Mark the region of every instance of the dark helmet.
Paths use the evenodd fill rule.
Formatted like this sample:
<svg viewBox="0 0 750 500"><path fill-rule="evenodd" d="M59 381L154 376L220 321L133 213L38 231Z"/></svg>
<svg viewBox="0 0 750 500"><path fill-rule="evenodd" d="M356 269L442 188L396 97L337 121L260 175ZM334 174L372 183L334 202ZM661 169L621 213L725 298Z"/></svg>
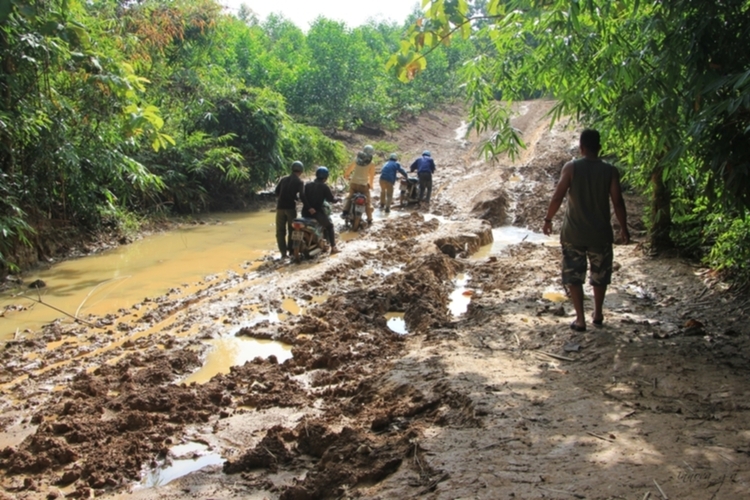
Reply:
<svg viewBox="0 0 750 500"><path fill-rule="evenodd" d="M363 152L366 154L371 156L374 154L374 150L373 146L369 145L366 145L365 147L364 145Z"/></svg>
<svg viewBox="0 0 750 500"><path fill-rule="evenodd" d="M299 161L294 161L291 166L292 173L293 172L303 172L304 168L303 162Z"/></svg>
<svg viewBox="0 0 750 500"><path fill-rule="evenodd" d="M321 180L326 180L329 176L329 170L326 166L321 166L316 169L315 175L316 179Z"/></svg>
<svg viewBox="0 0 750 500"><path fill-rule="evenodd" d="M432 157L431 156L431 154L429 150L425 150L424 152L423 150L422 156Z"/></svg>
<svg viewBox="0 0 750 500"><path fill-rule="evenodd" d="M389 157L389 160L393 161L397 161L398 157L396 153L391 153Z"/></svg>

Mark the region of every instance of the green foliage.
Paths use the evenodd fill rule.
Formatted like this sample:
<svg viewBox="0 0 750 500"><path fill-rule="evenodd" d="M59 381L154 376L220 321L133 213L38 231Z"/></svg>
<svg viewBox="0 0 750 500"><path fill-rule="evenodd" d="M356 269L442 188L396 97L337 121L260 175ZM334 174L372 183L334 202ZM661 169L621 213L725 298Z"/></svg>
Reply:
<svg viewBox="0 0 750 500"><path fill-rule="evenodd" d="M27 235L33 233L34 231L25 220L25 214L22 209L18 206L18 201L14 193L18 193L20 187L10 175L0 172L0 267L8 268L15 271L18 268L7 258L7 252L11 250L13 243L18 242L26 245L30 245Z"/></svg>
<svg viewBox="0 0 750 500"><path fill-rule="evenodd" d="M135 2L112 0L55 0L32 2L0 1L0 195L0 267L7 268L11 246L28 240L30 220L52 219L87 229L113 229L127 233L137 230L143 215L186 213L246 206L255 193L286 172L290 163L298 158L310 169L322 164L331 168L334 178L349 158L343 145L325 136L317 127L354 129L361 124L394 129L398 115L417 112L458 95L454 71L473 49L469 42L437 50L430 58L432 74L415 85L404 85L382 67L398 45L402 27L381 22L353 29L320 17L306 34L283 16L271 16L261 24L246 5L233 18L214 0L146 0Z"/></svg>
<svg viewBox="0 0 750 500"><path fill-rule="evenodd" d="M347 159L346 150L342 144L327 137L317 128L291 122L283 128L282 141L282 151L284 166L287 170L293 161L301 161L305 166L305 170L312 173L319 166L323 165L335 170L343 166Z"/></svg>
<svg viewBox="0 0 750 500"><path fill-rule="evenodd" d="M461 1L428 0L425 15L411 26L404 41L388 63L407 81L428 66L423 56L458 35L474 40L481 52L468 63L464 75L475 130L495 132L484 148L491 156L508 149L513 153L523 146L519 133L510 126L507 102L538 95L550 96L558 100L552 117L572 116L603 131L604 143L625 168L633 184L652 194L651 220L652 242L666 242L670 234L688 248L712 247L709 256L719 268L732 259L718 260L726 241L738 241L734 235L741 235L750 207L750 54L744 47L750 36L750 2L739 0L712 2L700 0L673 0L647 3L636 0L491 0L479 6ZM679 235L680 230L688 230L689 238Z"/></svg>

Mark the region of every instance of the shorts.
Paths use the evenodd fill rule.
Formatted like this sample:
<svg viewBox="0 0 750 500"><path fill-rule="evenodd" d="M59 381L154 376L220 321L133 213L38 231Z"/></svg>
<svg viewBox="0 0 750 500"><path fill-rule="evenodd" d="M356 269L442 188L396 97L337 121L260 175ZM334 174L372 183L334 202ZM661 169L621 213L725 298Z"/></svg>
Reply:
<svg viewBox="0 0 750 500"><path fill-rule="evenodd" d="M563 284L582 285L585 280L587 268L587 257L590 264L590 272L589 283L593 286L605 286L610 284L613 268L613 249L611 244L593 247L577 246L567 243L562 243L562 251L563 255L562 264L562 280Z"/></svg>

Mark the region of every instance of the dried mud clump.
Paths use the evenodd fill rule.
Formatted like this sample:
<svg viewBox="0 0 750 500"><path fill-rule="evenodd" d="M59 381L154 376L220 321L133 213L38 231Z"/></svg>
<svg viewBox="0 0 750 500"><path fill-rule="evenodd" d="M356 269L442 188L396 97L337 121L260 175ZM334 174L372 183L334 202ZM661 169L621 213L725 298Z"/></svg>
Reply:
<svg viewBox="0 0 750 500"><path fill-rule="evenodd" d="M392 301L397 306L397 310L405 310L405 321L410 330L415 333L423 333L431 328L440 326L449 322L448 311L448 304L450 284L452 279L456 274L460 264L444 254L432 254L409 264L396 279Z"/></svg>
<svg viewBox="0 0 750 500"><path fill-rule="evenodd" d="M209 391L215 394L222 394L226 390L231 390L231 398L227 396L228 400L240 405L250 406L260 409L275 407L294 407L307 405L311 398L299 383L291 378L296 364L293 360L286 361L283 365L279 365L273 356L267 359L257 358L240 366L230 368L230 373L222 376L217 376L203 386L203 392Z"/></svg>
<svg viewBox="0 0 750 500"><path fill-rule="evenodd" d="M114 366L104 365L90 374L80 373L56 401L34 418L40 423L35 432L14 448L6 448L0 455L0 468L10 474L31 473L49 477L51 483L77 483L76 487L99 489L115 488L140 477L143 464L158 456L166 455L172 437L185 424L205 422L232 402L231 398L220 392L171 384L178 374L197 362L194 353L176 352L173 357L161 354L135 356L124 360Z"/></svg>
<svg viewBox="0 0 750 500"><path fill-rule="evenodd" d="M435 244L442 253L452 258L461 257L467 257L474 253L481 247L493 243L493 237L491 227L487 222L483 222L483 224L479 231L469 233L469 232L458 234L448 237L439 238L435 240Z"/></svg>
<svg viewBox="0 0 750 500"><path fill-rule="evenodd" d="M252 449L246 452L237 460L229 460L224 463L223 468L223 473L230 474L259 469L265 469L271 472L276 472L279 465L283 465L291 463L295 456L287 449L281 436L286 430L280 426L275 426L269 430L259 444Z"/></svg>
<svg viewBox="0 0 750 500"><path fill-rule="evenodd" d="M475 198L473 207L471 211L472 215L480 219L489 221L493 228L507 224L507 212L509 205L508 195L503 189L493 189L480 192Z"/></svg>
<svg viewBox="0 0 750 500"><path fill-rule="evenodd" d="M391 241L396 240L403 240L436 231L441 223L436 219L431 219L426 221L423 215L417 212L411 212L408 216L395 218L386 220L380 229L373 235L374 239Z"/></svg>
<svg viewBox="0 0 750 500"><path fill-rule="evenodd" d="M382 480L399 469L410 450L412 436L408 434L392 439L377 440L360 431L346 426L340 433L327 433L327 438L330 443L322 454L315 468L307 474L304 480L286 488L280 496L280 500L310 500L324 498L336 498L346 493L347 489L363 484L372 484ZM298 427L297 432L305 432Z"/></svg>

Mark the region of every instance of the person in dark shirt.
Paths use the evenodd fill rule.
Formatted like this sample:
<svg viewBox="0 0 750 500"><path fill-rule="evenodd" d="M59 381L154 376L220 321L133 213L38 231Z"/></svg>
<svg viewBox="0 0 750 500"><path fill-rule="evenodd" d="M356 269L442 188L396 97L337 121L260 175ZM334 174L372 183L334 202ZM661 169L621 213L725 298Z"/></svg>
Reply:
<svg viewBox="0 0 750 500"><path fill-rule="evenodd" d="M434 160L431 157L430 151L425 150L420 158L417 159L411 164L410 169L411 172L417 172L419 180L419 201L421 202L423 198L426 190L426 197L425 202L429 205L432 191L432 176L434 173L436 168Z"/></svg>
<svg viewBox="0 0 750 500"><path fill-rule="evenodd" d="M562 283L569 291L576 314L576 319L569 327L578 333L586 330L583 286L587 270L587 258L590 265L589 282L593 289L594 297L594 309L592 319L594 325L602 325L604 320L602 309L607 287L610 283L613 270L613 245L614 239L610 209L610 199L620 228L620 241L624 244L629 243L630 237L627 225L627 214L621 188L619 171L612 165L601 160L599 156L601 145L599 132L593 129L582 130L579 143L582 158L567 162L562 169L560 178L549 205L543 228L544 234L550 235L552 231L552 220L567 195L568 202L560 234L562 250Z"/></svg>
<svg viewBox="0 0 750 500"><path fill-rule="evenodd" d="M336 201L328 185L326 184L329 174L328 168L324 166L320 166L316 171L315 180L306 184L304 190L304 201L302 215L304 217L316 219L323 228L327 239L331 247L331 254L338 253L335 242L335 238L334 227L330 219L330 205L326 207L327 203L331 204Z"/></svg>
<svg viewBox="0 0 750 500"><path fill-rule="evenodd" d="M297 199L304 201L304 184L300 177L301 177L304 167L301 161L296 161L291 165L292 174L281 179L275 189L275 194L277 198L276 219L276 235L277 243L282 259L286 257L292 247L291 235L292 231L292 222L297 217L296 204Z"/></svg>

